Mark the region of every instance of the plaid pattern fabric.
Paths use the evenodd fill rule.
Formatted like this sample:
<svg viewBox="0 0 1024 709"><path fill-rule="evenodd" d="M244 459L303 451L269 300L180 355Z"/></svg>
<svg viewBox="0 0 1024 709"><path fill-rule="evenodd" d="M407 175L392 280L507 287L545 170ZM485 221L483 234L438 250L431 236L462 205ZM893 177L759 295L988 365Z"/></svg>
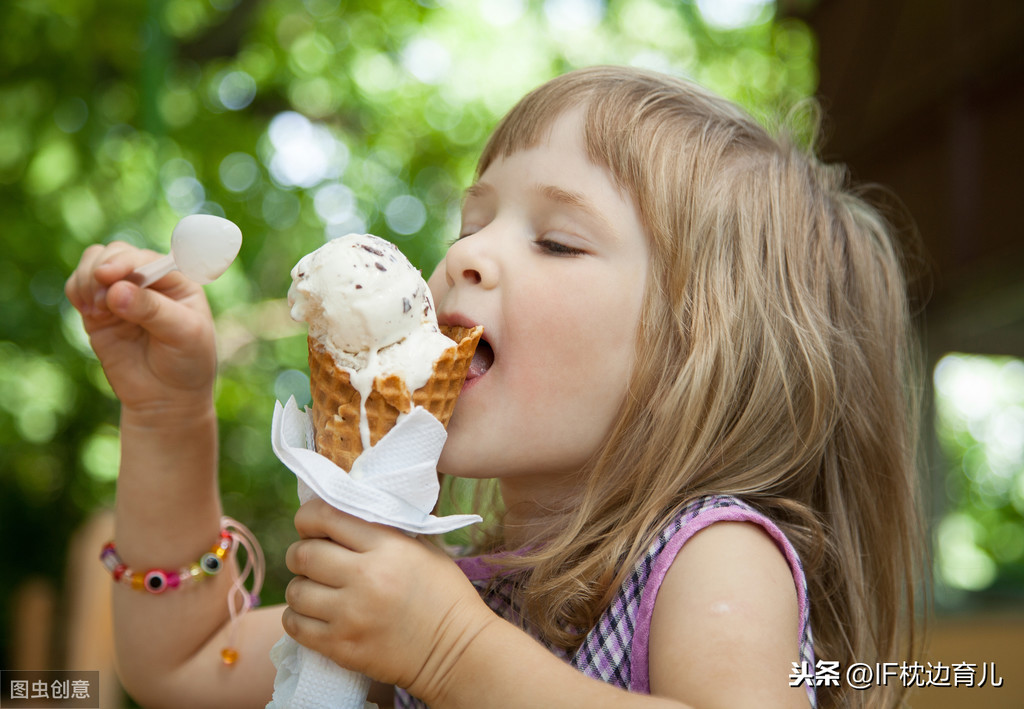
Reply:
<svg viewBox="0 0 1024 709"><path fill-rule="evenodd" d="M659 557L675 535L685 531L692 532L714 521L712 514L701 521L701 515L724 508L743 511L745 519L774 527L764 516L742 500L729 496L708 496L695 501L680 511L655 539L644 556L639 560L613 600L575 653L569 658L561 649L553 647L526 626L525 630L554 653L588 676L627 690L635 690L637 683L633 675L633 643L645 590ZM783 537L786 555L792 564L801 602L799 650L801 659L812 675L815 663L807 597L807 581L795 551ZM522 625L513 600L514 585L510 580L499 577L472 581L488 606L501 617L517 625ZM395 706L404 709L429 709L424 704L398 688ZM812 681L805 684L811 708L816 707L816 696Z"/></svg>

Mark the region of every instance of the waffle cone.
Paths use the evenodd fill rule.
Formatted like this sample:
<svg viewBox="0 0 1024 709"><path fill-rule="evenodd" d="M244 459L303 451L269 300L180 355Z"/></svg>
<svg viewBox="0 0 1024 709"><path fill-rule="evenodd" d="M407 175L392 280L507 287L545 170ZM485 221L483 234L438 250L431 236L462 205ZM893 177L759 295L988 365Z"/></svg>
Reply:
<svg viewBox="0 0 1024 709"><path fill-rule="evenodd" d="M480 326L473 328L441 326L442 332L457 343L443 352L435 362L432 376L424 386L411 393L403 380L397 375L378 376L364 406L369 425L371 445L375 445L397 422L399 414L409 412L416 406L423 406L446 427L452 413L483 330ZM351 385L348 372L338 366L329 352L314 338L308 337L309 363L316 451L347 471L351 470L353 463L363 450L360 433L360 393Z"/></svg>

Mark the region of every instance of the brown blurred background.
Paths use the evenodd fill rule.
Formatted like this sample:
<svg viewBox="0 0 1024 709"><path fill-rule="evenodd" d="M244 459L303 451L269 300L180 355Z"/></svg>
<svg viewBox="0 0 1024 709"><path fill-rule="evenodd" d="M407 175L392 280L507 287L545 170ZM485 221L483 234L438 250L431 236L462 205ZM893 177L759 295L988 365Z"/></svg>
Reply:
<svg viewBox="0 0 1024 709"><path fill-rule="evenodd" d="M922 319L929 372L946 351L1024 356L1024 75L1024 2L991 0L823 0L806 12L794 1L788 10L809 22L819 39L819 95L828 119L824 154L849 164L856 178L886 185L902 200L917 224L932 275L923 286L930 293ZM1024 608L1011 604L984 605L964 614L943 613L930 626L930 644L921 662L993 662L1006 681L1001 688L927 688L910 697L914 707L1024 707ZM936 461L941 458L933 441L929 506L933 520L941 513L945 498L944 472Z"/></svg>

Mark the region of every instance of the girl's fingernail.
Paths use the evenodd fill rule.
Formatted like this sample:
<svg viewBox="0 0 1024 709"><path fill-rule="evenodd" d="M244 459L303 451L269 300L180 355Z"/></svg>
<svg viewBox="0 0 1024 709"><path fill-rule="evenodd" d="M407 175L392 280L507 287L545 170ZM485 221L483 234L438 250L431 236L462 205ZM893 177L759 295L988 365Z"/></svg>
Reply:
<svg viewBox="0 0 1024 709"><path fill-rule="evenodd" d="M104 288L101 288L95 292L93 304L98 309L106 309L106 300L108 289Z"/></svg>
<svg viewBox="0 0 1024 709"><path fill-rule="evenodd" d="M113 308L120 312L126 311L130 306L133 296L133 290L126 288L121 288L117 293L111 304Z"/></svg>

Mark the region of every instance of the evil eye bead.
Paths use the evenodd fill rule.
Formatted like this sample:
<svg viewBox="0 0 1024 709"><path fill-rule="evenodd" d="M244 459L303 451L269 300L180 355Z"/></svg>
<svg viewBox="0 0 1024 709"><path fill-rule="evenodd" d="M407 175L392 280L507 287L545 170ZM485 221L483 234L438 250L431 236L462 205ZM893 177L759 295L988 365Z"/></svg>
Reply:
<svg viewBox="0 0 1024 709"><path fill-rule="evenodd" d="M168 577L166 573L157 569L149 571L144 578L144 588L151 593L156 594L162 593L168 586Z"/></svg>
<svg viewBox="0 0 1024 709"><path fill-rule="evenodd" d="M223 566L223 563L220 557L213 553L206 553L200 560L200 565L203 571L208 575L214 575L220 572Z"/></svg>

